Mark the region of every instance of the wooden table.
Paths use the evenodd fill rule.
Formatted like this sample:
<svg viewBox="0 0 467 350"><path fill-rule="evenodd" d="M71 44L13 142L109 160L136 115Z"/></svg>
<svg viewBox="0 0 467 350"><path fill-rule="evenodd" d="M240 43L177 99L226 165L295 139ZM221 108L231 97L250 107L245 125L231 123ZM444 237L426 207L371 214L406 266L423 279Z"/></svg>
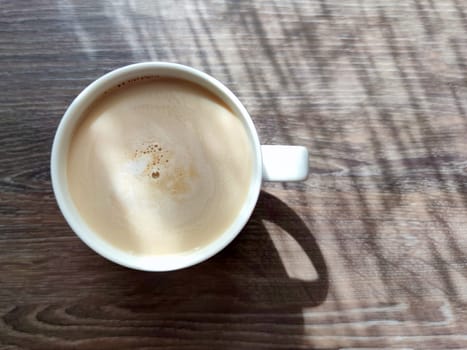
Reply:
<svg viewBox="0 0 467 350"><path fill-rule="evenodd" d="M2 0L0 4L0 349L295 349L299 348L342 349L440 349L467 348L467 2L460 0L375 1L371 0L217 1L81 1L67 0L27 2ZM221 80L239 96L253 117L263 143L305 145L309 148L311 177L304 183L265 184L256 211L238 238L219 255L195 267L172 273L147 273L130 270L108 262L86 247L71 231L58 210L50 185L49 159L53 134L68 104L88 84L106 72L126 64L151 60L173 61L197 67Z"/></svg>

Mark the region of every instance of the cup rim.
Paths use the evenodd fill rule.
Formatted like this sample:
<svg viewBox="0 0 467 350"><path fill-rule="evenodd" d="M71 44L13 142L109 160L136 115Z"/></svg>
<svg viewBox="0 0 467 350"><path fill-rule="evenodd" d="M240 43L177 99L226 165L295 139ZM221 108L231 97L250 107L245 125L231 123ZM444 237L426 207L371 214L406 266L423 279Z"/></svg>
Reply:
<svg viewBox="0 0 467 350"><path fill-rule="evenodd" d="M53 190L59 209L74 233L90 248L103 257L115 263L133 269L145 271L168 271L181 269L198 264L210 258L222 250L236 238L249 219L256 205L260 191L262 176L262 163L261 148L256 129L252 120L246 109L237 97L222 83L208 74L194 68L176 63L166 62L142 62L121 67L102 75L82 90L67 108L57 127L52 146L51 157L51 181ZM79 214L70 196L66 178L66 156L68 152L71 135L85 108L93 102L107 90L127 80L138 76L157 76L178 78L188 80L209 90L230 106L242 120L252 146L253 160L252 175L247 197L236 219L225 231L207 245L199 249L187 252L167 255L141 256L122 251L103 239L86 224Z"/></svg>

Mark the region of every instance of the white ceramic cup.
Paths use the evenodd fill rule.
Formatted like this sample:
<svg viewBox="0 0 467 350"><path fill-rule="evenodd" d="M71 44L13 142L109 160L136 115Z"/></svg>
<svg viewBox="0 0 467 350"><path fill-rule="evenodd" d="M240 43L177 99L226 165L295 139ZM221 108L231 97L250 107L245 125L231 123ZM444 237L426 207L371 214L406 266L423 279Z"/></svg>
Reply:
<svg viewBox="0 0 467 350"><path fill-rule="evenodd" d="M239 233L247 222L256 204L260 191L262 181L302 181L308 176L308 153L306 147L294 146L280 146L260 145L255 127L246 109L234 94L221 83L212 77L193 68L177 64L164 62L145 62L122 67L102 76L85 88L75 99L67 109L57 129L52 148L51 161L51 175L53 190L60 210L73 231L92 249L102 256L116 263L130 268L147 271L166 271L184 268L201 262L216 254L229 244ZM71 138L79 120L87 107L107 90L131 79L147 76L154 76L178 78L190 81L204 87L222 99L241 119L248 135L253 155L253 169L247 197L236 219L224 232L220 232L217 239L196 251L171 255L143 256L134 255L118 249L110 244L90 229L74 205L69 192L67 181L67 157Z"/></svg>

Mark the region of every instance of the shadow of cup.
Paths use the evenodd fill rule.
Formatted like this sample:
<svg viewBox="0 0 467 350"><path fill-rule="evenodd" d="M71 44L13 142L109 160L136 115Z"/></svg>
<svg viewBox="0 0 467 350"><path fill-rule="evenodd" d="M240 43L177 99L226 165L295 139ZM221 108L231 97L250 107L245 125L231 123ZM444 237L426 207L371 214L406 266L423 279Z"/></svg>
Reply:
<svg viewBox="0 0 467 350"><path fill-rule="evenodd" d="M227 324L226 336L230 331L241 330L248 326L260 342L266 334L274 334L272 324L292 324L303 328L303 308L317 306L325 300L329 289L328 271L324 258L314 237L302 219L286 204L275 196L262 191L255 210L248 224L234 242L217 255L205 262L190 268L171 272L151 273L123 269L118 283L132 286L129 293L120 297L114 306L123 312L129 312L135 318L143 316L152 320L176 322L193 322L203 329L213 324ZM304 265L313 269L314 280L301 280L290 276L267 230L265 222L270 222L280 227L283 233L295 241L302 250L301 255ZM221 331L217 337L223 336Z"/></svg>

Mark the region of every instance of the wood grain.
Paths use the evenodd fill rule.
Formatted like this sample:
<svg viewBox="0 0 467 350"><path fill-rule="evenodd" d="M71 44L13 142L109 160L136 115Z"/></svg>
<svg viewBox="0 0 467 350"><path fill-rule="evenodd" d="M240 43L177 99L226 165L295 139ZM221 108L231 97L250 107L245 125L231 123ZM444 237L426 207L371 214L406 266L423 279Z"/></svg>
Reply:
<svg viewBox="0 0 467 350"><path fill-rule="evenodd" d="M158 1L58 1L24 2L1 0L0 5L0 293L0 348L5 349L298 349L467 349L467 38L467 4L460 0L375 1L371 0L215 1L196 0ZM51 189L49 173L50 150L54 132L67 105L91 80L121 65L148 60L173 61L197 67L224 82L239 96L253 117L263 143L304 145L309 148L311 177L301 184L265 184L255 213L237 240L211 260L192 268L172 273L144 273L118 267L93 253L72 233L58 210Z"/></svg>

